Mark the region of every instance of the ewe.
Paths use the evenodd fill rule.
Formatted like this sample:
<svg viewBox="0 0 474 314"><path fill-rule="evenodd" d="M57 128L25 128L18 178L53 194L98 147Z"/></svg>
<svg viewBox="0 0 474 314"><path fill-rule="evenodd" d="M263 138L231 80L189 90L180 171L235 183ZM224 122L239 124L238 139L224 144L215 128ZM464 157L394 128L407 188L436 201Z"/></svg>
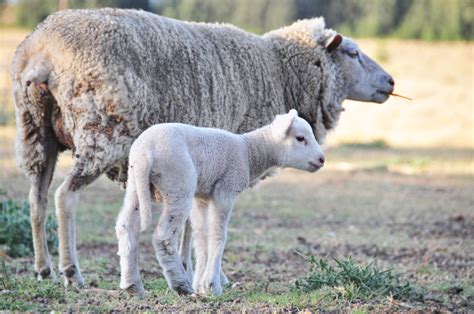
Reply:
<svg viewBox="0 0 474 314"><path fill-rule="evenodd" d="M322 142L327 132L336 126L345 99L383 103L393 90L393 80L383 69L361 51L353 41L325 27L323 19L303 20L260 36L248 33L229 25L185 22L158 16L144 11L109 9L94 10L65 10L52 14L27 37L17 49L12 64L12 76L17 128L17 161L31 181L29 196L35 255L35 270L39 279L55 276L46 242L45 222L48 192L58 156L62 151L72 150L75 165L55 194L55 204L58 220L59 250L59 268L68 284L83 285L76 248L75 216L81 190L105 172L113 180L125 182L127 178L127 158L132 142L148 127L157 123L178 122L205 127L214 127L237 133L244 133L270 123L275 115L295 108L312 127L318 141ZM183 260L190 261L189 234L183 246Z"/></svg>
<svg viewBox="0 0 474 314"><path fill-rule="evenodd" d="M218 129L202 128L174 123L155 125L143 132L133 144L130 151L127 188L123 207L117 221L116 230L118 239L121 270L120 288L143 295L143 288L137 263L137 246L139 231L145 230L151 219L151 202L150 183L160 193L163 203L163 211L153 235L153 245L169 286L180 294L201 293L221 294L221 261L227 235L227 226L235 197L246 188L255 184L275 168L290 167L315 172L324 165L324 155L308 123L297 115L297 111L293 109L286 114L277 116L271 124L251 132L239 135ZM178 236L184 223L190 217L195 244L196 266L192 287L178 253Z"/></svg>

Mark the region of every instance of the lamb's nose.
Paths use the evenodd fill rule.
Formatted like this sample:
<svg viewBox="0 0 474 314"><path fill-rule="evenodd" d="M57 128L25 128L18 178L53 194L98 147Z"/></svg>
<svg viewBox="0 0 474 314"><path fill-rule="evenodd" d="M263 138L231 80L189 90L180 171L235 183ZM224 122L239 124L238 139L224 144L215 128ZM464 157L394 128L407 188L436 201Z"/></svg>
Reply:
<svg viewBox="0 0 474 314"><path fill-rule="evenodd" d="M325 157L323 156L321 157L319 157L319 162L322 164L320 165L324 165L325 161Z"/></svg>

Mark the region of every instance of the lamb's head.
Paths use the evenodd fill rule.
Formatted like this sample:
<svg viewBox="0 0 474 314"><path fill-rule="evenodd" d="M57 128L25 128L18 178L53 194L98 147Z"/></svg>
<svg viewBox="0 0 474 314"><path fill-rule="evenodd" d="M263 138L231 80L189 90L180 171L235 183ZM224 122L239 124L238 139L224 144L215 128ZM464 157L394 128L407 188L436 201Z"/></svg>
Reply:
<svg viewBox="0 0 474 314"><path fill-rule="evenodd" d="M325 43L326 50L335 64L339 75L343 80L348 99L359 101L363 101L381 103L385 102L393 91L395 85L393 78L374 61L361 51L357 44L352 39L336 34L327 39Z"/></svg>
<svg viewBox="0 0 474 314"><path fill-rule="evenodd" d="M272 135L277 144L281 158L281 166L294 168L314 172L321 168L324 164L325 160L324 154L320 146L316 140L311 127L307 121L299 117L297 111L293 109L286 114L277 115L271 125Z"/></svg>

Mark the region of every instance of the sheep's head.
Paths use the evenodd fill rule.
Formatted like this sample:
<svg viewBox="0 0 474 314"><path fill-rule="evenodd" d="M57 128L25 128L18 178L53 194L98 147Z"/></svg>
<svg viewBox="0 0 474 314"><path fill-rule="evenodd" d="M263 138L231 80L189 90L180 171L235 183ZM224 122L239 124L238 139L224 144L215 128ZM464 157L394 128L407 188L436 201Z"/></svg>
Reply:
<svg viewBox="0 0 474 314"><path fill-rule="evenodd" d="M286 114L278 115L271 124L273 139L279 144L281 156L281 166L294 168L314 172L320 169L324 164L325 158L321 148L316 140L311 127L307 121L299 117L297 111L293 109Z"/></svg>
<svg viewBox="0 0 474 314"><path fill-rule="evenodd" d="M357 44L349 38L341 36L340 34L336 34L327 39L325 46L327 51L337 67L339 73L343 79L348 99L359 101L363 101L381 103L385 102L393 91L395 85L393 78L374 61L361 51Z"/></svg>

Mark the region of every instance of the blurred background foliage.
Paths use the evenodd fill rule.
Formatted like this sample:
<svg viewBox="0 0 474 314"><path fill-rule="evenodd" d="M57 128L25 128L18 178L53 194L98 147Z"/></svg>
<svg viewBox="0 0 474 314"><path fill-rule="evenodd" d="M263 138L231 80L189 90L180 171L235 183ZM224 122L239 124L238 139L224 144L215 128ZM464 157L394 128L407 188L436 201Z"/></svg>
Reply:
<svg viewBox="0 0 474 314"><path fill-rule="evenodd" d="M21 26L32 28L52 12L66 8L88 8L113 7L142 9L178 19L211 22L228 22L250 31L261 33L289 24L295 20L317 16L324 16L329 27L336 29L345 35L357 37L388 37L433 40L474 40L474 0L306 0L0 0L0 23L4 25Z"/></svg>

